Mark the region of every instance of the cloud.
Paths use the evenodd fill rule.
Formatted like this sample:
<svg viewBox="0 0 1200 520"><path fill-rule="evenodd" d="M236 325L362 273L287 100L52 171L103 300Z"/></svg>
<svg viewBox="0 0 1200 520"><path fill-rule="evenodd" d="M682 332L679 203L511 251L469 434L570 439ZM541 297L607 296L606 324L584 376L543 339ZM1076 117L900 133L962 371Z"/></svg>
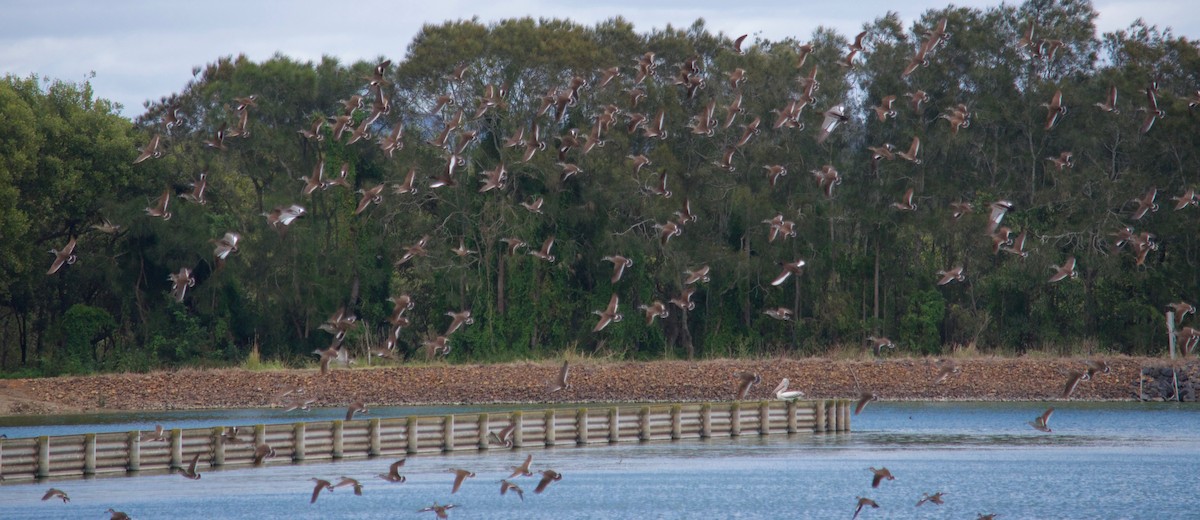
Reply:
<svg viewBox="0 0 1200 520"><path fill-rule="evenodd" d="M653 2L634 0L575 2L528 0L512 2L469 2L453 0L396 3L382 0L361 0L331 4L314 0L247 2L224 0L165 4L150 0L108 2L66 0L55 2L23 2L7 7L0 21L0 70L23 77L32 73L55 79L82 81L94 70L93 88L98 95L124 104L124 114L132 118L141 112L142 102L179 91L191 77L191 69L225 56L243 54L255 61L265 60L278 52L300 61L317 60L327 54L347 63L384 56L402 60L411 41L424 24L475 17L485 24L512 17L567 18L588 26L621 15L641 33L668 25L684 29L702 17L708 30L732 37L745 34L776 41L791 37L805 41L819 25L850 35L871 21L898 7L893 1L865 0L852 4L833 2L791 2L704 0ZM1182 0L1161 0L1150 2L1098 2L1100 31L1125 28L1139 16L1162 28L1172 24L1177 35L1194 35L1200 31L1196 10ZM899 5L899 14L908 26L926 10L945 8L947 1L920 0ZM954 5L983 8L1000 4L997 0L954 1Z"/></svg>

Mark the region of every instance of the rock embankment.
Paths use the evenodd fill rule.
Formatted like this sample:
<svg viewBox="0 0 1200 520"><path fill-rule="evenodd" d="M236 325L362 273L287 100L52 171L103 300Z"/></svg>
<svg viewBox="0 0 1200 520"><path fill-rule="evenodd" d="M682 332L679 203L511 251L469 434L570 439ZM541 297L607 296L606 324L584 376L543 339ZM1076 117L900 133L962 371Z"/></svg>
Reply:
<svg viewBox="0 0 1200 520"><path fill-rule="evenodd" d="M1197 395L1197 381L1200 376L1200 363L1189 363L1180 365L1154 366L1144 367L1141 372L1143 378L1134 385L1135 394L1140 391L1142 400L1151 401L1172 401L1195 402Z"/></svg>
<svg viewBox="0 0 1200 520"><path fill-rule="evenodd" d="M937 383L938 366L930 359L908 358L881 360L777 359L631 362L572 361L569 389L551 393L546 388L561 368L561 362L522 362L488 365L405 365L334 370L325 376L313 369L258 371L235 369L165 371L142 374L118 374L77 377L0 380L0 415L111 410L150 410L279 406L278 394L286 388L303 387L306 395L316 399L315 406L341 406L358 399L372 406L467 403L628 402L731 400L735 397L738 370L759 373L762 382L751 389L747 399L766 399L782 378L789 378L791 389L802 390L808 398L855 397L862 391L871 391L884 400L1051 400L1061 398L1068 370L1084 370L1084 359L980 358L956 359L961 371ZM1138 384L1143 368L1163 362L1156 358L1107 357L1111 371L1079 384L1071 400L1137 400Z"/></svg>

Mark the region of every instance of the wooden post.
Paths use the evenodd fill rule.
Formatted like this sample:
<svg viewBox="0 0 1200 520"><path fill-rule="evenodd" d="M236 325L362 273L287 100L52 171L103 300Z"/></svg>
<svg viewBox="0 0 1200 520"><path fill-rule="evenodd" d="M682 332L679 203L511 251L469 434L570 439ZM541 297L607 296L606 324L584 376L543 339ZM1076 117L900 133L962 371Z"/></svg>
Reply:
<svg viewBox="0 0 1200 520"><path fill-rule="evenodd" d="M759 431L760 435L769 435L770 431L770 401L765 401L765 400L760 403Z"/></svg>
<svg viewBox="0 0 1200 520"><path fill-rule="evenodd" d="M741 434L740 413L740 402L732 402L730 408L730 436L738 436Z"/></svg>
<svg viewBox="0 0 1200 520"><path fill-rule="evenodd" d="M819 400L815 403L816 407L814 415L815 419L815 432L819 433L823 433L827 431L826 416L826 400Z"/></svg>
<svg viewBox="0 0 1200 520"><path fill-rule="evenodd" d="M556 442L555 414L553 409L547 409L544 416L545 432L545 446L554 446Z"/></svg>
<svg viewBox="0 0 1200 520"><path fill-rule="evenodd" d="M1175 331L1174 314L1173 310L1166 313L1170 359L1175 360L1177 353L1177 340ZM1178 378L1176 368L1172 365L1174 395L1175 399L1181 402L1181 398L1179 392ZM1187 341L1191 341L1190 337Z"/></svg>
<svg viewBox="0 0 1200 520"><path fill-rule="evenodd" d="M639 411L639 436L638 434L639 441L643 442L651 440L651 433L650 408L646 406Z"/></svg>
<svg viewBox="0 0 1200 520"><path fill-rule="evenodd" d="M586 408L579 408L576 413L576 422L577 436L576 441L577 445L583 445L587 444L589 435L588 430L588 412Z"/></svg>
<svg viewBox="0 0 1200 520"><path fill-rule="evenodd" d="M682 427L681 418L682 406L679 404L674 404L671 408L671 436L672 440L678 440L682 438Z"/></svg>
<svg viewBox="0 0 1200 520"><path fill-rule="evenodd" d="M133 431L128 433L128 460L127 471L132 472L140 471L140 445L141 431Z"/></svg>
<svg viewBox="0 0 1200 520"><path fill-rule="evenodd" d="M1179 392L1179 388L1177 370L1175 366L1172 366L1173 381L1174 389L1174 396L1177 402L1181 402L1181 397Z"/></svg>
<svg viewBox="0 0 1200 520"><path fill-rule="evenodd" d="M488 435L489 417L487 413L480 413L477 418L478 440L478 448L481 450L487 450L490 446Z"/></svg>
<svg viewBox="0 0 1200 520"><path fill-rule="evenodd" d="M178 428L171 429L170 446L170 452L169 469L181 469L183 466L182 433L182 429Z"/></svg>
<svg viewBox="0 0 1200 520"><path fill-rule="evenodd" d="M512 434L513 448L523 448L523 427L522 412L518 411L513 411L510 417L510 420L514 426L513 432Z"/></svg>
<svg viewBox="0 0 1200 520"><path fill-rule="evenodd" d="M616 443L620 441L620 415L618 407L612 407L609 411L609 443Z"/></svg>
<svg viewBox="0 0 1200 520"><path fill-rule="evenodd" d="M845 400L842 405L842 419L840 422L842 432L849 432L851 428L850 426L851 422L851 406L852 402L849 400Z"/></svg>
<svg viewBox="0 0 1200 520"><path fill-rule="evenodd" d="M86 434L84 437L84 460L83 475L94 475L96 471L96 434Z"/></svg>
<svg viewBox="0 0 1200 520"><path fill-rule="evenodd" d="M838 423L840 418L840 414L839 412L841 401L840 399L836 399L831 402L831 406L827 410L830 416L828 422L829 426L828 430L834 433L838 432L840 428Z"/></svg>
<svg viewBox="0 0 1200 520"><path fill-rule="evenodd" d="M827 408L827 413L829 416L827 420L828 428L827 426L827 431L834 433L840 431L840 427L839 423L840 419L840 408L842 401L841 399L831 400Z"/></svg>
<svg viewBox="0 0 1200 520"><path fill-rule="evenodd" d="M1174 315L1174 311L1167 311L1166 316L1166 321L1168 334L1168 338L1170 358L1173 360L1176 358L1177 344L1175 330Z"/></svg>
<svg viewBox="0 0 1200 520"><path fill-rule="evenodd" d="M407 417L406 426L407 454L414 454L418 453L419 445L419 437L417 417L413 416Z"/></svg>
<svg viewBox="0 0 1200 520"><path fill-rule="evenodd" d="M381 423L379 418L373 418L368 421L367 431L369 440L368 457L375 457L381 455L381 430L380 432Z"/></svg>
<svg viewBox="0 0 1200 520"><path fill-rule="evenodd" d="M211 466L219 466L224 464L225 456L225 439L222 435L224 431L224 427L215 427L211 429L211 443L213 447L213 453L211 461Z"/></svg>
<svg viewBox="0 0 1200 520"><path fill-rule="evenodd" d="M332 441L331 452L331 458L336 460L343 458L343 437L344 421L339 419L332 421L331 432Z"/></svg>
<svg viewBox="0 0 1200 520"><path fill-rule="evenodd" d="M793 434L798 432L798 422L797 418L798 408L797 401L793 399L788 401L786 405L787 421L787 433Z"/></svg>
<svg viewBox="0 0 1200 520"><path fill-rule="evenodd" d="M711 403L705 403L701 405L700 414L700 438L711 438Z"/></svg>
<svg viewBox="0 0 1200 520"><path fill-rule="evenodd" d="M299 462L305 460L306 454L306 423L303 422L293 423L293 461Z"/></svg>
<svg viewBox="0 0 1200 520"><path fill-rule="evenodd" d="M266 437L265 433L266 425L264 424L254 425L254 434L253 436L255 449L258 445L266 443Z"/></svg>
<svg viewBox="0 0 1200 520"><path fill-rule="evenodd" d="M443 428L442 451L450 451L454 450L454 415L446 415L443 420Z"/></svg>
<svg viewBox="0 0 1200 520"><path fill-rule="evenodd" d="M836 401L834 409L835 419L834 423L835 427L834 431L839 432L843 431L843 427L842 422L844 418L843 412L845 400L840 399Z"/></svg>
<svg viewBox="0 0 1200 520"><path fill-rule="evenodd" d="M35 477L39 479L49 477L50 473L49 436L39 436L36 441L37 447Z"/></svg>

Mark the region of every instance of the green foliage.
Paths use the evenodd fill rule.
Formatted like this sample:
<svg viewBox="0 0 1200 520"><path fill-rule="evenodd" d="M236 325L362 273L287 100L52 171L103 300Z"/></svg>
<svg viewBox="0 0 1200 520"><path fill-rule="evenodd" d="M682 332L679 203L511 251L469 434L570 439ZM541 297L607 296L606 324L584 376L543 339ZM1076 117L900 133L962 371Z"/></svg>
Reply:
<svg viewBox="0 0 1200 520"><path fill-rule="evenodd" d="M82 304L76 304L71 306L63 316L61 323L63 340L62 359L56 361L62 366L63 373L75 374L88 372L94 369L97 361L96 342L110 336L116 328L116 323L111 315L103 309Z"/></svg>
<svg viewBox="0 0 1200 520"><path fill-rule="evenodd" d="M409 361L425 359L422 343L445 332L448 311L471 310L476 321L450 336L451 362L506 361L574 354L636 359L826 353L830 345L857 344L866 334L889 335L917 353L939 353L943 344L974 345L983 352L1065 347L1083 342L1126 353L1161 353L1165 303L1200 299L1200 246L1191 209L1155 212L1133 222L1130 200L1157 185L1160 202L1193 186L1200 163L1200 141L1186 100L1200 82L1200 55L1194 42L1140 22L1117 32L1096 35L1096 11L1087 0L927 10L909 27L893 12L868 22L869 44L850 71L836 65L850 39L824 27L803 38L755 42L743 56L730 53L728 36L710 32L703 20L639 33L621 17L590 26L555 19L463 20L427 25L384 73L378 89L366 87L378 61L343 63L333 56L306 63L279 54L257 64L243 56L218 57L181 90L148 104L146 113L130 123L83 84L8 76L0 85L0 364L55 372L242 363L250 367L311 363L333 339L319 326L341 308L360 318L345 342L360 357L390 332L391 296L409 294L415 303L396 346ZM373 136L352 145L323 126L319 143L297 133L341 113L356 94L365 101L350 117L359 126L382 95L391 107L363 128ZM996 251L985 234L988 206L1000 198L1015 204L1002 224L1028 236L1026 257ZM684 271L710 265L713 279L693 285L695 308L647 323L639 307L682 295ZM796 77L816 70L821 86L801 117L806 129L772 128L779 110L800 95ZM429 180L447 167L447 152L428 144L461 109L464 123L450 135L450 146L464 144L453 187L429 188ZM1163 244L1141 264L1111 239L1126 224L1154 234ZM901 75L928 29L944 17L953 36L908 77ZM744 111L709 137L686 125L711 102L718 117L740 91ZM203 145L222 126L238 124L233 98L253 95L246 137L229 137L220 153ZM1142 136L1141 90L1151 76L1159 78L1159 101L1171 115ZM1016 44L1032 22L1039 36L1064 41L1055 60L1030 59ZM622 113L592 151L555 149L568 138L588 136L610 105ZM657 76L641 82L647 97L631 107L632 63L649 51L657 56ZM866 147L889 143L903 150L920 138L922 162L872 161ZM523 146L505 148L501 142L536 122L548 147L523 162ZM662 110L670 136L662 140L626 130L631 112L650 117ZM813 137L826 109L842 102L851 120L819 145ZM681 63L694 57L707 84L692 97L673 82ZM47 277L48 249L60 247L76 236L79 261ZM561 112L534 113L577 77L590 82ZM699 218L664 245L658 231L681 212L684 199ZM1046 131L1044 103L1059 89L1071 110L1058 127ZM271 228L262 214L294 203L308 211L288 228ZM346 172L345 184L301 195L302 178L323 167L327 180ZM188 267L196 281L181 304L170 298L168 275ZM624 319L595 334L596 314L617 293ZM1047 266L1076 256L1080 277L1049 285ZM828 198L808 173L828 165L840 170L842 181ZM240 233L239 250L221 263L213 257L212 240L228 232ZM733 152L733 172L715 164L755 117L761 130ZM505 188L479 193L480 173L503 166L509 174ZM973 113L970 127L954 132L941 116L961 102ZM172 196L170 221L148 218L143 209L165 190ZM766 223L777 216L796 223L796 237L768 239ZM1112 84L1121 91L1119 115L1092 108ZM202 171L208 176L207 205L182 200ZM934 287L935 272L964 265L967 281ZM616 284L604 256L616 253L635 260ZM781 263L807 260L804 273L774 287ZM354 214L361 191L383 184L383 201ZM158 134L165 156L134 165L132 160ZM404 147L388 155L375 143L401 125ZM503 102L474 118L484 93L504 88ZM880 122L871 107L894 95L897 116ZM553 235L555 263L528 255ZM904 213L891 206L910 187L918 210ZM765 165L784 165L789 172L772 187L764 174ZM617 65L623 76L600 88L598 69ZM427 252L398 265L400 256L427 235ZM780 306L796 313L792 322L769 319L762 310ZM903 95L919 88L931 99L916 111ZM665 173L672 198L651 195L650 186ZM1076 166L1059 170L1048 159L1072 150ZM976 211L952 220L948 206L969 201ZM797 70L798 43L811 41L816 49ZM414 170L417 194L392 192ZM645 154L653 163L635 175L629 157ZM102 217L122 226L114 235L95 230ZM561 162L577 164L584 173L563 180ZM726 80L739 67L747 78L737 90ZM520 207L536 198L545 199L541 215ZM184 119L168 131L163 122L175 108ZM468 67L463 82L447 78L458 64ZM479 132L475 143L459 143L467 129ZM475 252L462 257L448 251L459 244ZM507 237L529 243L510 253ZM454 103L433 111L443 95Z"/></svg>
<svg viewBox="0 0 1200 520"><path fill-rule="evenodd" d="M935 354L939 352L942 344L939 328L946 313L946 302L940 293L933 289L915 292L910 299L905 313L900 317L899 332L899 342L917 352L924 354Z"/></svg>

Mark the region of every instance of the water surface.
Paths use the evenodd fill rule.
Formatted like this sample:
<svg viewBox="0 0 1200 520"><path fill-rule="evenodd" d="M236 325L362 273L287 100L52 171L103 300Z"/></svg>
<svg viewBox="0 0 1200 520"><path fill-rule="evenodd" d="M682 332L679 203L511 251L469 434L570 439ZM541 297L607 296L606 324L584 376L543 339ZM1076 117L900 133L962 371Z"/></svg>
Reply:
<svg viewBox="0 0 1200 520"><path fill-rule="evenodd" d="M855 432L847 435L776 435L707 440L425 455L410 457L405 467L406 484L390 484L371 476L384 471L392 459L361 459L330 463L206 470L199 482L168 474L0 485L2 518L104 518L103 511L111 506L140 518L435 518L415 511L434 502L458 504L449 518L627 519L632 518L851 518L858 495L875 499L882 508L864 511L859 518L973 518L982 513L1000 513L1000 518L1157 519L1195 519L1196 476L1200 473L1200 406L1156 403L1054 403L1053 433L1039 433L1025 424L1048 406L1035 403L873 403L853 421ZM536 468L554 468L565 476L541 495L533 494L535 478L516 479L526 490L525 500L499 495L498 480L530 453ZM341 488L309 505L312 476L335 480L341 474L361 479L366 486L362 497ZM40 502L41 494L52 485L71 493L70 504ZM450 494L454 466L476 471L457 494ZM887 466L897 478L872 489L871 467ZM921 494L946 492L946 505L914 507Z"/></svg>

